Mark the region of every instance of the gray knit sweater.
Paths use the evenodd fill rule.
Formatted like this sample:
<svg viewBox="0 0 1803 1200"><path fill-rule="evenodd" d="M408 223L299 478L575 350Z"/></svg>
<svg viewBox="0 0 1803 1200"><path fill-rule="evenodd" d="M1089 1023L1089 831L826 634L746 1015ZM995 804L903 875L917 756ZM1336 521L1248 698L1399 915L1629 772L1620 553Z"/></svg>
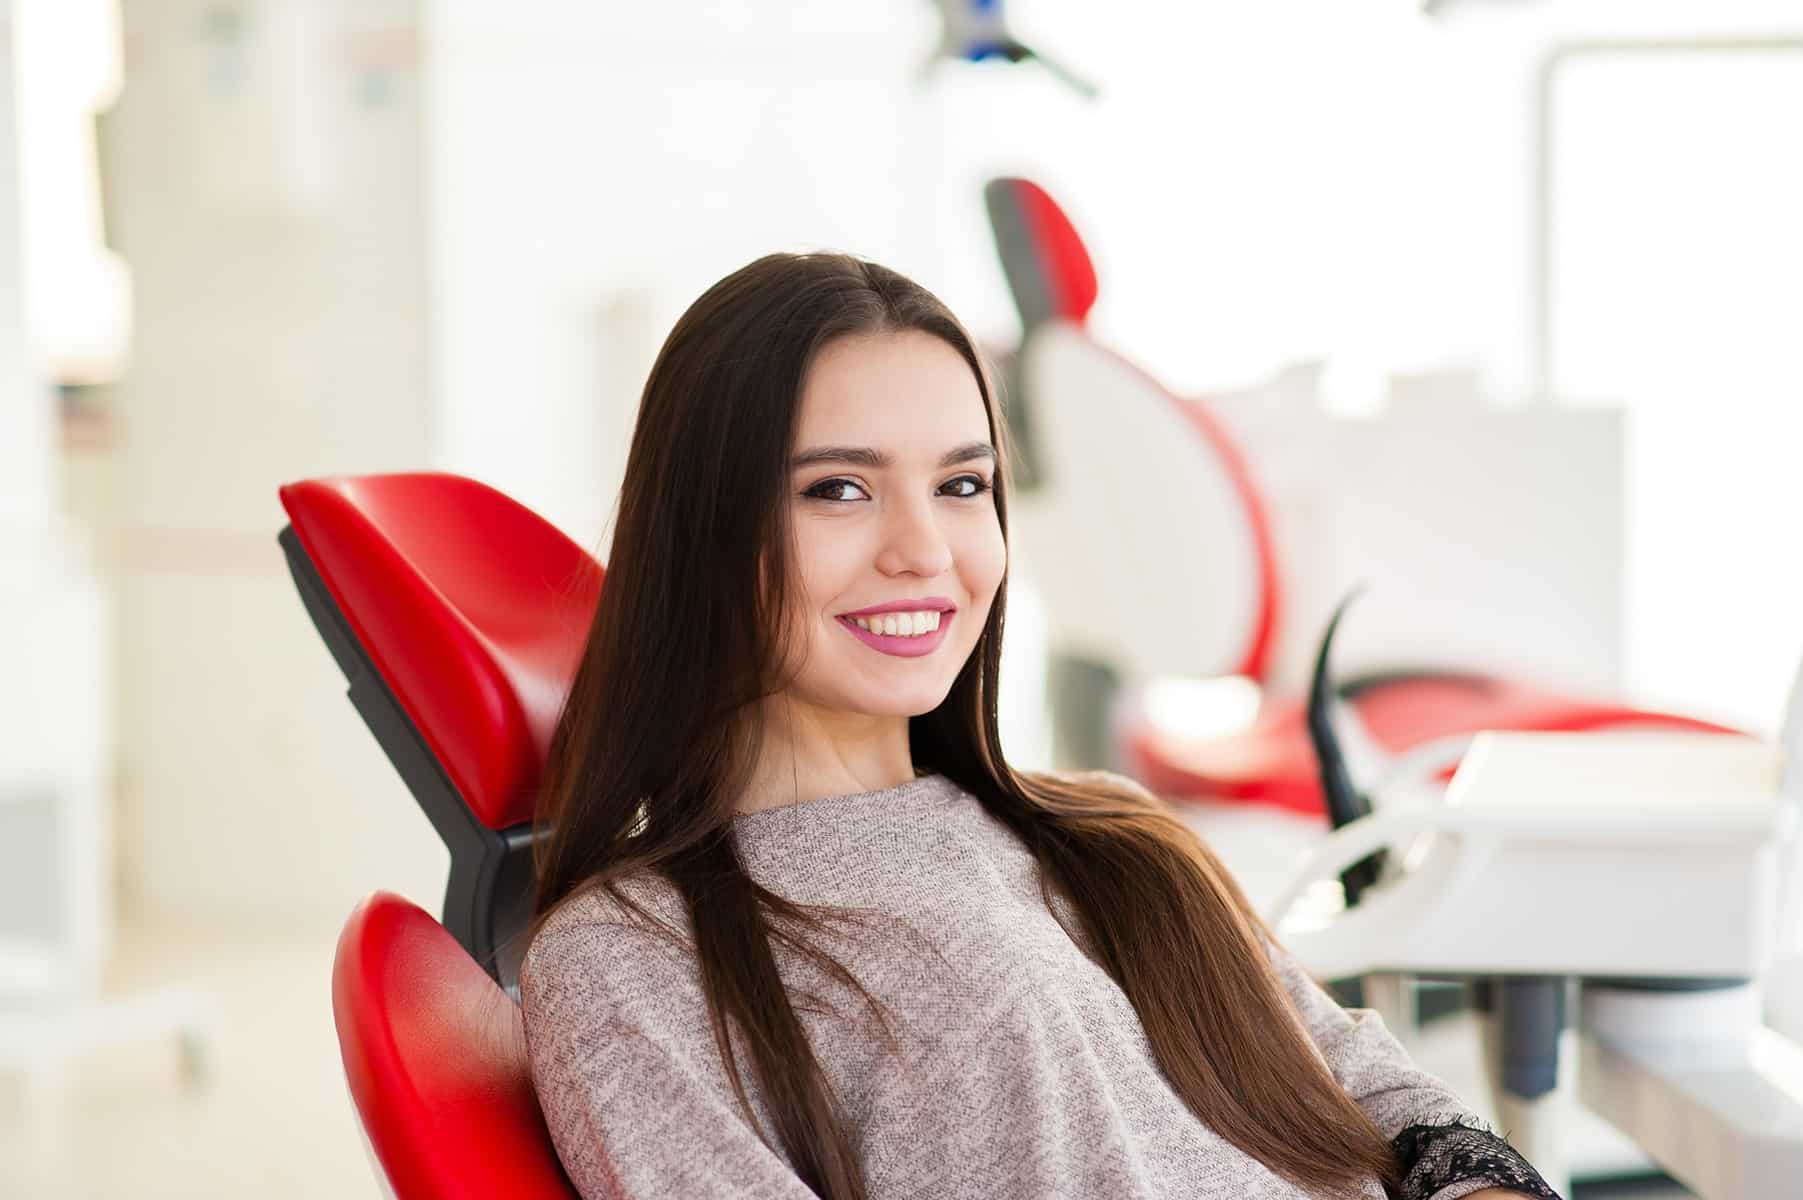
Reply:
<svg viewBox="0 0 1803 1200"><path fill-rule="evenodd" d="M791 901L873 910L894 934L822 942L888 1010L893 1045L857 1003L809 964L777 948L779 967L815 1053L853 1128L872 1200L906 1197L1292 1198L1303 1193L1215 1134L1192 1114L1160 1072L1134 1008L1114 981L1080 949L1043 899L1035 859L1010 831L944 776L929 775L894 788L741 815L733 824L740 856L752 878ZM694 955L604 896L589 896L559 909L531 945L521 973L530 1068L554 1143L570 1178L586 1198L732 1197L799 1200L812 1196L782 1155L744 1119L717 1053ZM1413 1067L1374 1013L1342 1010L1280 949L1273 963L1334 1077L1417 1167L1406 1194L1448 1200L1496 1182L1551 1196L1500 1138L1452 1123L1466 1110L1441 1083ZM681 898L661 879L629 880L626 892L675 930L692 929ZM752 1070L745 1081L761 1125L772 1128ZM1375 1180L1358 1194L1382 1200Z"/></svg>

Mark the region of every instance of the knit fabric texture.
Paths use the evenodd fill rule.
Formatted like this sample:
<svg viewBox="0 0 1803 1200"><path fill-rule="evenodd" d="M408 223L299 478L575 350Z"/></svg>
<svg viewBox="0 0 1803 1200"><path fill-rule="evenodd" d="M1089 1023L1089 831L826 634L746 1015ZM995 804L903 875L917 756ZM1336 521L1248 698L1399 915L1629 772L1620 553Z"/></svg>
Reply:
<svg viewBox="0 0 1803 1200"><path fill-rule="evenodd" d="M817 940L882 1004L885 1020L810 963L776 946L778 967L816 1056L849 1121L872 1200L904 1197L1153 1200L1306 1196L1216 1134L1189 1110L1159 1070L1136 1012L1118 985L1065 931L1079 925L1060 897L1048 908L1032 853L973 797L939 774L895 787L745 814L732 823L738 853L752 879L795 903L859 909L873 920ZM686 1197L804 1200L813 1195L785 1161L755 1075L740 1054L756 1128L741 1111L716 1047L682 900L665 880L630 878L623 889L676 938L601 893L564 905L537 935L523 963L521 991L531 1072L555 1147L572 1181L587 1200ZM1463 1150L1439 1176L1407 1159L1410 1199L1448 1200L1503 1182L1536 1195L1537 1174L1436 1079L1414 1067L1374 1013L1340 1008L1283 949L1271 947L1273 965L1332 1075L1400 1150L1437 1145L1423 1130L1458 1128ZM1354 1195L1383 1200L1374 1179Z"/></svg>

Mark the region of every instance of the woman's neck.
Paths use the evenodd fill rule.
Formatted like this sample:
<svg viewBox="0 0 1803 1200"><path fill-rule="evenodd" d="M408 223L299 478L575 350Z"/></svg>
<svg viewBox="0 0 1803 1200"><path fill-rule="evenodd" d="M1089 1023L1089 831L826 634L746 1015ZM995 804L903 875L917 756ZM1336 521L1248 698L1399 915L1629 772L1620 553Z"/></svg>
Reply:
<svg viewBox="0 0 1803 1200"><path fill-rule="evenodd" d="M740 814L836 796L883 790L915 779L906 717L822 713L782 702L781 696L767 701L762 744L746 788L735 810Z"/></svg>

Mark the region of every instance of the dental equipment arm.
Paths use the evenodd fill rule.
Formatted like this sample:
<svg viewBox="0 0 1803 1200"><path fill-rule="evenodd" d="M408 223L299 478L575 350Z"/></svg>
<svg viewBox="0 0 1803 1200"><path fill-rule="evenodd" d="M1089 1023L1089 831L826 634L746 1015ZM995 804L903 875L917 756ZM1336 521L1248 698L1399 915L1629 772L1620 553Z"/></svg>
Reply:
<svg viewBox="0 0 1803 1200"><path fill-rule="evenodd" d="M1773 963L1781 865L1793 847L1795 815L1779 791L1778 747L1750 739L1684 734L1479 734L1440 806L1363 817L1327 837L1268 915L1280 938L1309 969L1329 978L1384 971L1579 981L1580 1089L1586 1103L1636 1141L1660 1166L1705 1198L1785 1194L1803 1174L1803 1049L1759 1025L1759 984ZM1365 891L1359 904L1331 914L1295 911L1302 896L1377 851L1407 864Z"/></svg>

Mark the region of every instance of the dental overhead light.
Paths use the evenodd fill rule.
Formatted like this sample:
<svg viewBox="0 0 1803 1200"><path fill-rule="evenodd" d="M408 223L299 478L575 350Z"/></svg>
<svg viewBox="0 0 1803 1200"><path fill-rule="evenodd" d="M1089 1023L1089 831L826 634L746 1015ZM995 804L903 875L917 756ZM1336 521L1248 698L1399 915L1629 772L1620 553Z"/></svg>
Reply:
<svg viewBox="0 0 1803 1200"><path fill-rule="evenodd" d="M933 0L942 17L943 31L939 45L923 65L922 72L927 75L943 60L981 62L1000 59L1011 63L1035 60L1055 77L1087 98L1092 99L1098 94L1097 85L1067 67L1024 43L1009 29L1004 12L1004 0Z"/></svg>

